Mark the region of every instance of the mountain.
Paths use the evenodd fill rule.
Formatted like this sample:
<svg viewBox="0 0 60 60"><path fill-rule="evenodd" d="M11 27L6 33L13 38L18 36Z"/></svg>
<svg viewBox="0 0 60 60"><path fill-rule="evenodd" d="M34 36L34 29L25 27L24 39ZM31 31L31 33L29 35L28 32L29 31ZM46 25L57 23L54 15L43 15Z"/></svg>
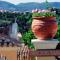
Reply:
<svg viewBox="0 0 60 60"><path fill-rule="evenodd" d="M13 11L16 10L17 10L17 6L11 3L3 1L0 1L0 9L9 10Z"/></svg>
<svg viewBox="0 0 60 60"><path fill-rule="evenodd" d="M17 5L15 5L11 3L4 1L0 1L0 9L8 10L13 11L19 11L23 12L26 11L30 11L37 8L38 9L46 9L46 3L42 2L44 3L37 3L33 2L27 3L21 3ZM60 2L50 2L48 3L50 7L53 7L60 8Z"/></svg>
<svg viewBox="0 0 60 60"><path fill-rule="evenodd" d="M31 11L33 9L37 9L35 8L40 9L46 9L46 3L42 2L44 3L38 3L33 2L29 3L21 3L17 5L20 11ZM49 3L49 7L53 7L60 8L60 2L49 2L48 5Z"/></svg>
<svg viewBox="0 0 60 60"><path fill-rule="evenodd" d="M31 11L33 9L40 8L39 5L40 7L40 3L35 3L31 2L33 3L21 3L17 5L20 11Z"/></svg>

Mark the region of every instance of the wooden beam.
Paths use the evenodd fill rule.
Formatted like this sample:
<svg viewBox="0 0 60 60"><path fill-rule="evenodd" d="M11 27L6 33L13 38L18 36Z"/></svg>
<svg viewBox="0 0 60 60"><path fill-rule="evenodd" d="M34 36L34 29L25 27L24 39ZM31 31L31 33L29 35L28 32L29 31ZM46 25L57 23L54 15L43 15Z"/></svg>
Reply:
<svg viewBox="0 0 60 60"><path fill-rule="evenodd" d="M29 51L29 55L32 56L38 56L36 57L45 56L60 56L60 48L59 50L55 49L42 49L34 51Z"/></svg>

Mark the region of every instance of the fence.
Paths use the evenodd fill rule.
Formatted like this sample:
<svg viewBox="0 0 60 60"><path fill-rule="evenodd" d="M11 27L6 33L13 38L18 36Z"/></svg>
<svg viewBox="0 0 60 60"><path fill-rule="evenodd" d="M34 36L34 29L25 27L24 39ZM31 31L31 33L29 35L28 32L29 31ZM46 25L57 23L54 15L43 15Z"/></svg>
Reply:
<svg viewBox="0 0 60 60"><path fill-rule="evenodd" d="M44 49L34 50L30 49L26 46L23 47L19 50L17 52L17 60L39 60L35 58L38 57L43 57L46 56L44 57L48 56L47 57L51 56L55 56L53 57L57 58L55 57L60 56L60 49Z"/></svg>
<svg viewBox="0 0 60 60"><path fill-rule="evenodd" d="M0 60L31 60L33 59L29 56L29 52L30 48L29 50L28 46L22 45L24 46L16 47L17 46L13 47L0 47L0 53L1 57Z"/></svg>
<svg viewBox="0 0 60 60"><path fill-rule="evenodd" d="M4 47L0 47L0 55L4 57L0 57L0 58L2 58L3 60L38 60L36 59L36 55L37 57L41 57L41 56L60 56L60 50L56 50L56 49L39 49L39 50L33 50L28 48L28 46L21 46L21 47L5 47L5 50ZM53 54L52 53L53 53ZM9 56L8 56L9 55ZM4 59L3 58L4 58ZM1 59L0 59L1 60Z"/></svg>
<svg viewBox="0 0 60 60"><path fill-rule="evenodd" d="M32 59L34 58L30 57L29 52L30 49L26 46L21 47L18 51L17 49L17 60L34 60Z"/></svg>

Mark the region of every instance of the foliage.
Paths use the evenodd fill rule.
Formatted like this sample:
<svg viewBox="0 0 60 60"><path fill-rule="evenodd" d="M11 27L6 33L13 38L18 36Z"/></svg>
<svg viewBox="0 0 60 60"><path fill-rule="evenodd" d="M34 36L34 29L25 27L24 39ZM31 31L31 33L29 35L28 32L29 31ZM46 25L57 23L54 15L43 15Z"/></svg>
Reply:
<svg viewBox="0 0 60 60"><path fill-rule="evenodd" d="M47 17L51 16L55 16L57 15L53 12L51 12L47 10L44 10L40 11L42 10L37 10L37 13L36 11L32 13L32 17Z"/></svg>
<svg viewBox="0 0 60 60"><path fill-rule="evenodd" d="M41 9L32 10L32 17L47 17L51 16L55 16L57 15L53 12L49 11L49 7L50 9L51 7L48 2L47 0L45 2L46 7L45 5L46 9L47 10L39 10Z"/></svg>
<svg viewBox="0 0 60 60"><path fill-rule="evenodd" d="M6 21L10 21L9 22L13 23L14 23L16 17L17 19L17 21L16 21L18 24L18 31L22 33L23 35L24 33L24 32L28 31L29 27L30 29L32 18L32 14L30 12L18 13L6 12L2 12L4 13L0 12L0 22ZM5 22L7 25L8 22L6 23L7 22ZM2 22L0 25L3 24Z"/></svg>
<svg viewBox="0 0 60 60"><path fill-rule="evenodd" d="M32 19L32 14L33 14L33 16L54 16L55 14L54 12L54 15L52 11L52 15L48 12L47 13L43 13L42 10L40 13L34 12L34 13L12 13L8 12L2 13L0 11L0 21L2 24L5 20L5 23L12 22L14 22L14 18L17 17L17 20L19 32L21 32L23 36L22 35L22 39L26 45L27 44L30 48L33 48L33 44L31 43L31 39L34 39L35 37L30 28L31 28ZM60 15L56 15L57 17L58 26L58 30L56 36L56 37L60 42Z"/></svg>
<svg viewBox="0 0 60 60"><path fill-rule="evenodd" d="M47 17L52 16L56 16L55 13L51 12L42 12L38 13L36 12L32 14L32 17Z"/></svg>
<svg viewBox="0 0 60 60"><path fill-rule="evenodd" d="M32 14L30 13L24 13L26 14L22 14L18 16L17 17L18 20L17 21L19 28L19 33L20 31L23 35L25 31L26 33L29 29L31 25L32 18Z"/></svg>
<svg viewBox="0 0 60 60"><path fill-rule="evenodd" d="M56 18L58 23L58 30L55 37L56 37L56 40L57 38L60 42L60 15L58 14L56 14Z"/></svg>
<svg viewBox="0 0 60 60"><path fill-rule="evenodd" d="M60 24L58 24L58 30L56 36L59 41L60 41Z"/></svg>
<svg viewBox="0 0 60 60"><path fill-rule="evenodd" d="M24 33L22 37L22 39L26 45L27 45L31 48L34 48L33 44L31 43L31 39L34 39L35 37L31 30L31 28L29 31Z"/></svg>

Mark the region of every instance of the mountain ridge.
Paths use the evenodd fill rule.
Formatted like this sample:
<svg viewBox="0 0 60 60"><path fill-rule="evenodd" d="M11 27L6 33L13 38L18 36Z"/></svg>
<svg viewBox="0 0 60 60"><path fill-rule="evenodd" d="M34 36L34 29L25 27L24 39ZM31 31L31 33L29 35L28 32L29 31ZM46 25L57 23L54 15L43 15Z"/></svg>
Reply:
<svg viewBox="0 0 60 60"><path fill-rule="evenodd" d="M30 11L37 8L38 9L46 9L46 3L45 2L41 3L36 2L38 3L34 2L22 3L20 3L16 5L13 4L5 1L0 1L0 11L1 9L4 10L15 11L19 11L23 12L26 11ZM49 2L50 7L53 7L60 8L60 2Z"/></svg>
<svg viewBox="0 0 60 60"><path fill-rule="evenodd" d="M29 3L20 4L16 5L20 8L22 7L22 12L24 8L24 11L28 10L26 11L31 11L33 9L37 9L35 8L40 9L46 9L46 3L45 2L41 3L32 2L31 4L31 2ZM48 5L49 3L50 7L53 7L60 8L60 2L49 2Z"/></svg>

